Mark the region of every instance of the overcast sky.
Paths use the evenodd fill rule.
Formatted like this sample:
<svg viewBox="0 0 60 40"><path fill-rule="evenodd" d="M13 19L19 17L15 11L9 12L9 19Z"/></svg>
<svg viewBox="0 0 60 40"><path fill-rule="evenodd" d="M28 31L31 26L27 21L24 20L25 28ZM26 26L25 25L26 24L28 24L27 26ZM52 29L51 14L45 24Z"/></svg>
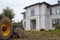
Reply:
<svg viewBox="0 0 60 40"><path fill-rule="evenodd" d="M8 7L12 8L13 9L15 14L15 18L13 20L16 22L21 21L23 17L21 13L25 11L24 10L23 8L26 6L36 3L45 1L46 2L50 4L56 4L58 0L0 0L0 13L1 13L3 8Z"/></svg>

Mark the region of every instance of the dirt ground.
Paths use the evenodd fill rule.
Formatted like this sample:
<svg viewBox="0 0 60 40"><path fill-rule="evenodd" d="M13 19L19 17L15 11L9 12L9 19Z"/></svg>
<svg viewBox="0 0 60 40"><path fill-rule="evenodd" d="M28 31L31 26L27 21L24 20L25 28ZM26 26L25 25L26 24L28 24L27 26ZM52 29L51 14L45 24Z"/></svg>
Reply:
<svg viewBox="0 0 60 40"><path fill-rule="evenodd" d="M15 35L14 35L14 38L9 38L8 40L60 40L60 29L50 30L49 31L35 31L35 30L32 30L32 31L25 31L24 32L20 30L18 31L19 34L21 36L21 35L25 37L19 37L19 38L15 38ZM24 35L23 35L24 34Z"/></svg>
<svg viewBox="0 0 60 40"><path fill-rule="evenodd" d="M43 36L45 37L38 35L34 35L36 34L32 35L27 36L29 37L21 38L12 38L9 40L60 40L60 37L49 37Z"/></svg>
<svg viewBox="0 0 60 40"><path fill-rule="evenodd" d="M60 31L59 33L57 32L28 32L27 34L27 31L25 35L27 35L23 38L11 38L8 40L60 40Z"/></svg>

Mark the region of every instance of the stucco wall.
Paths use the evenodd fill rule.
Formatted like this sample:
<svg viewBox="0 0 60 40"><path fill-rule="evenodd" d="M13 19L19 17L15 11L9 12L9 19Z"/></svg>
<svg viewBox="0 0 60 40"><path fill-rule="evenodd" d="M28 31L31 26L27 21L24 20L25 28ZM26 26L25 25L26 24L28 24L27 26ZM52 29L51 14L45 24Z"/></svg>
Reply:
<svg viewBox="0 0 60 40"><path fill-rule="evenodd" d="M43 5L36 5L32 7L26 9L26 28L24 29L29 30L31 30L30 24L30 20L31 20L35 19L36 21L36 30L39 30L43 28L44 29L48 28L49 23L48 25L49 20L48 22L49 19L47 18L48 16L47 8L46 4L41 4ZM33 16L31 16L31 10L34 9L35 11L35 15Z"/></svg>
<svg viewBox="0 0 60 40"><path fill-rule="evenodd" d="M40 25L39 27L39 5L37 5L26 9L26 25L25 30L31 30L30 23L30 21L35 19L36 21L36 29L39 29ZM31 16L31 10L34 9L35 11L35 15L33 16Z"/></svg>
<svg viewBox="0 0 60 40"><path fill-rule="evenodd" d="M25 19L22 21L27 23L26 24L25 30L31 30L30 23L31 20L36 20L36 30L44 29L49 30L47 29L52 29L52 19L55 18L60 18L60 15L50 15L50 8L52 8L52 13L55 14L56 14L56 10L54 9L59 8L60 8L60 6L53 7L47 8L47 5L45 4L40 4L42 5L37 5L30 7L26 9L26 19ZM35 11L35 15L33 16L31 16L31 10L34 9ZM23 24L24 24L24 23L23 22Z"/></svg>

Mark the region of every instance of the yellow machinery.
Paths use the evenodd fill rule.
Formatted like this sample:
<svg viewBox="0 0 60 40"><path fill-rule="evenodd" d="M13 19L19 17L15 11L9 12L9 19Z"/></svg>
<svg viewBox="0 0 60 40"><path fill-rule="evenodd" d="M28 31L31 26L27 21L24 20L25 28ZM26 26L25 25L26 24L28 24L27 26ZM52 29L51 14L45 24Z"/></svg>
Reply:
<svg viewBox="0 0 60 40"><path fill-rule="evenodd" d="M6 39L10 37L12 33L12 29L13 29L11 21L6 17L2 15L0 15L0 39Z"/></svg>

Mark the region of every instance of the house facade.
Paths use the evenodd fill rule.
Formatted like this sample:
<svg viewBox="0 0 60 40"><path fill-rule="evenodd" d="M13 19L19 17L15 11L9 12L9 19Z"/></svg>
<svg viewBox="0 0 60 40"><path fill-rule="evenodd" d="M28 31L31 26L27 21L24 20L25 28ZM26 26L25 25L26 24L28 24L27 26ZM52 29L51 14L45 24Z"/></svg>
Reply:
<svg viewBox="0 0 60 40"><path fill-rule="evenodd" d="M60 24L60 1L58 1L58 3L53 5L49 5L51 4L45 2L39 3L34 4L26 7L24 9L27 11L22 13L24 18L23 19L23 26L26 31L30 30L34 30L32 29L36 30L45 29L45 30L54 29L55 26L53 25Z"/></svg>

